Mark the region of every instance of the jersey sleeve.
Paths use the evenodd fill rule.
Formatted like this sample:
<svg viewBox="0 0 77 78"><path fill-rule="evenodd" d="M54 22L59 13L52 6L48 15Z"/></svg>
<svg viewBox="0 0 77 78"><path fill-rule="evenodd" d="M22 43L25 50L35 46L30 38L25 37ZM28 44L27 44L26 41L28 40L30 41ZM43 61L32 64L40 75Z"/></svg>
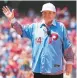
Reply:
<svg viewBox="0 0 77 78"><path fill-rule="evenodd" d="M34 24L30 24L32 25L27 25L22 27L22 35L20 36L25 37L29 37L27 38L32 39L33 28Z"/></svg>
<svg viewBox="0 0 77 78"><path fill-rule="evenodd" d="M63 44L64 50L65 50L71 46L72 45L68 37L67 31L64 25L63 27Z"/></svg>

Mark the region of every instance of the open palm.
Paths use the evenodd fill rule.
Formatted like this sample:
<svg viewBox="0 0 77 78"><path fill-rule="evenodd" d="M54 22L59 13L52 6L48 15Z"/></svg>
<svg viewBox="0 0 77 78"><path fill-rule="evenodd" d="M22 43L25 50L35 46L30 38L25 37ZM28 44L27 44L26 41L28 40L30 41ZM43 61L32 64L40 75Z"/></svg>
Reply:
<svg viewBox="0 0 77 78"><path fill-rule="evenodd" d="M3 12L7 18L11 20L12 19L14 18L14 10L13 8L11 12L9 8L7 7L9 6L3 6L2 11L3 9Z"/></svg>

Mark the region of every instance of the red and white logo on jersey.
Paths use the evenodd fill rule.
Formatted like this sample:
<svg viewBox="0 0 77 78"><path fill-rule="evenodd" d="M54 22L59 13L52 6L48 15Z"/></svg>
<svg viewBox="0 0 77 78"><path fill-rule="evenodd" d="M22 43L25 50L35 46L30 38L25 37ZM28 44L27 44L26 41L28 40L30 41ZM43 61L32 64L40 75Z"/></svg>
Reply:
<svg viewBox="0 0 77 78"><path fill-rule="evenodd" d="M57 40L58 38L58 34L56 33L52 33L49 38L49 44L52 43L53 40Z"/></svg>

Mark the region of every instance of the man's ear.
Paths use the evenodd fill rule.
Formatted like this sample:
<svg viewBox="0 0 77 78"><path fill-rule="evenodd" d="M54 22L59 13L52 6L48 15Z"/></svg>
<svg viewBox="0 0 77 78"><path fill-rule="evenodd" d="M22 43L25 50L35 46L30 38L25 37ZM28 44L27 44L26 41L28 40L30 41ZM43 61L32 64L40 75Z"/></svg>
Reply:
<svg viewBox="0 0 77 78"><path fill-rule="evenodd" d="M54 17L56 17L56 12L52 12L54 13Z"/></svg>
<svg viewBox="0 0 77 78"><path fill-rule="evenodd" d="M42 19L44 17L43 13L42 11L41 15Z"/></svg>

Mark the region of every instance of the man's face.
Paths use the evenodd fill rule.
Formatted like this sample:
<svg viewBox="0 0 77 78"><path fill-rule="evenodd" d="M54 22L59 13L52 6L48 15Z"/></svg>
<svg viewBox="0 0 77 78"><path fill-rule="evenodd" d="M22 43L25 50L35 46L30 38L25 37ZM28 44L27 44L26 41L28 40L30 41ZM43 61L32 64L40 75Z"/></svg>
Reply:
<svg viewBox="0 0 77 78"><path fill-rule="evenodd" d="M42 16L45 21L46 22L50 22L55 18L56 14L55 12L49 11L43 11L42 14Z"/></svg>

